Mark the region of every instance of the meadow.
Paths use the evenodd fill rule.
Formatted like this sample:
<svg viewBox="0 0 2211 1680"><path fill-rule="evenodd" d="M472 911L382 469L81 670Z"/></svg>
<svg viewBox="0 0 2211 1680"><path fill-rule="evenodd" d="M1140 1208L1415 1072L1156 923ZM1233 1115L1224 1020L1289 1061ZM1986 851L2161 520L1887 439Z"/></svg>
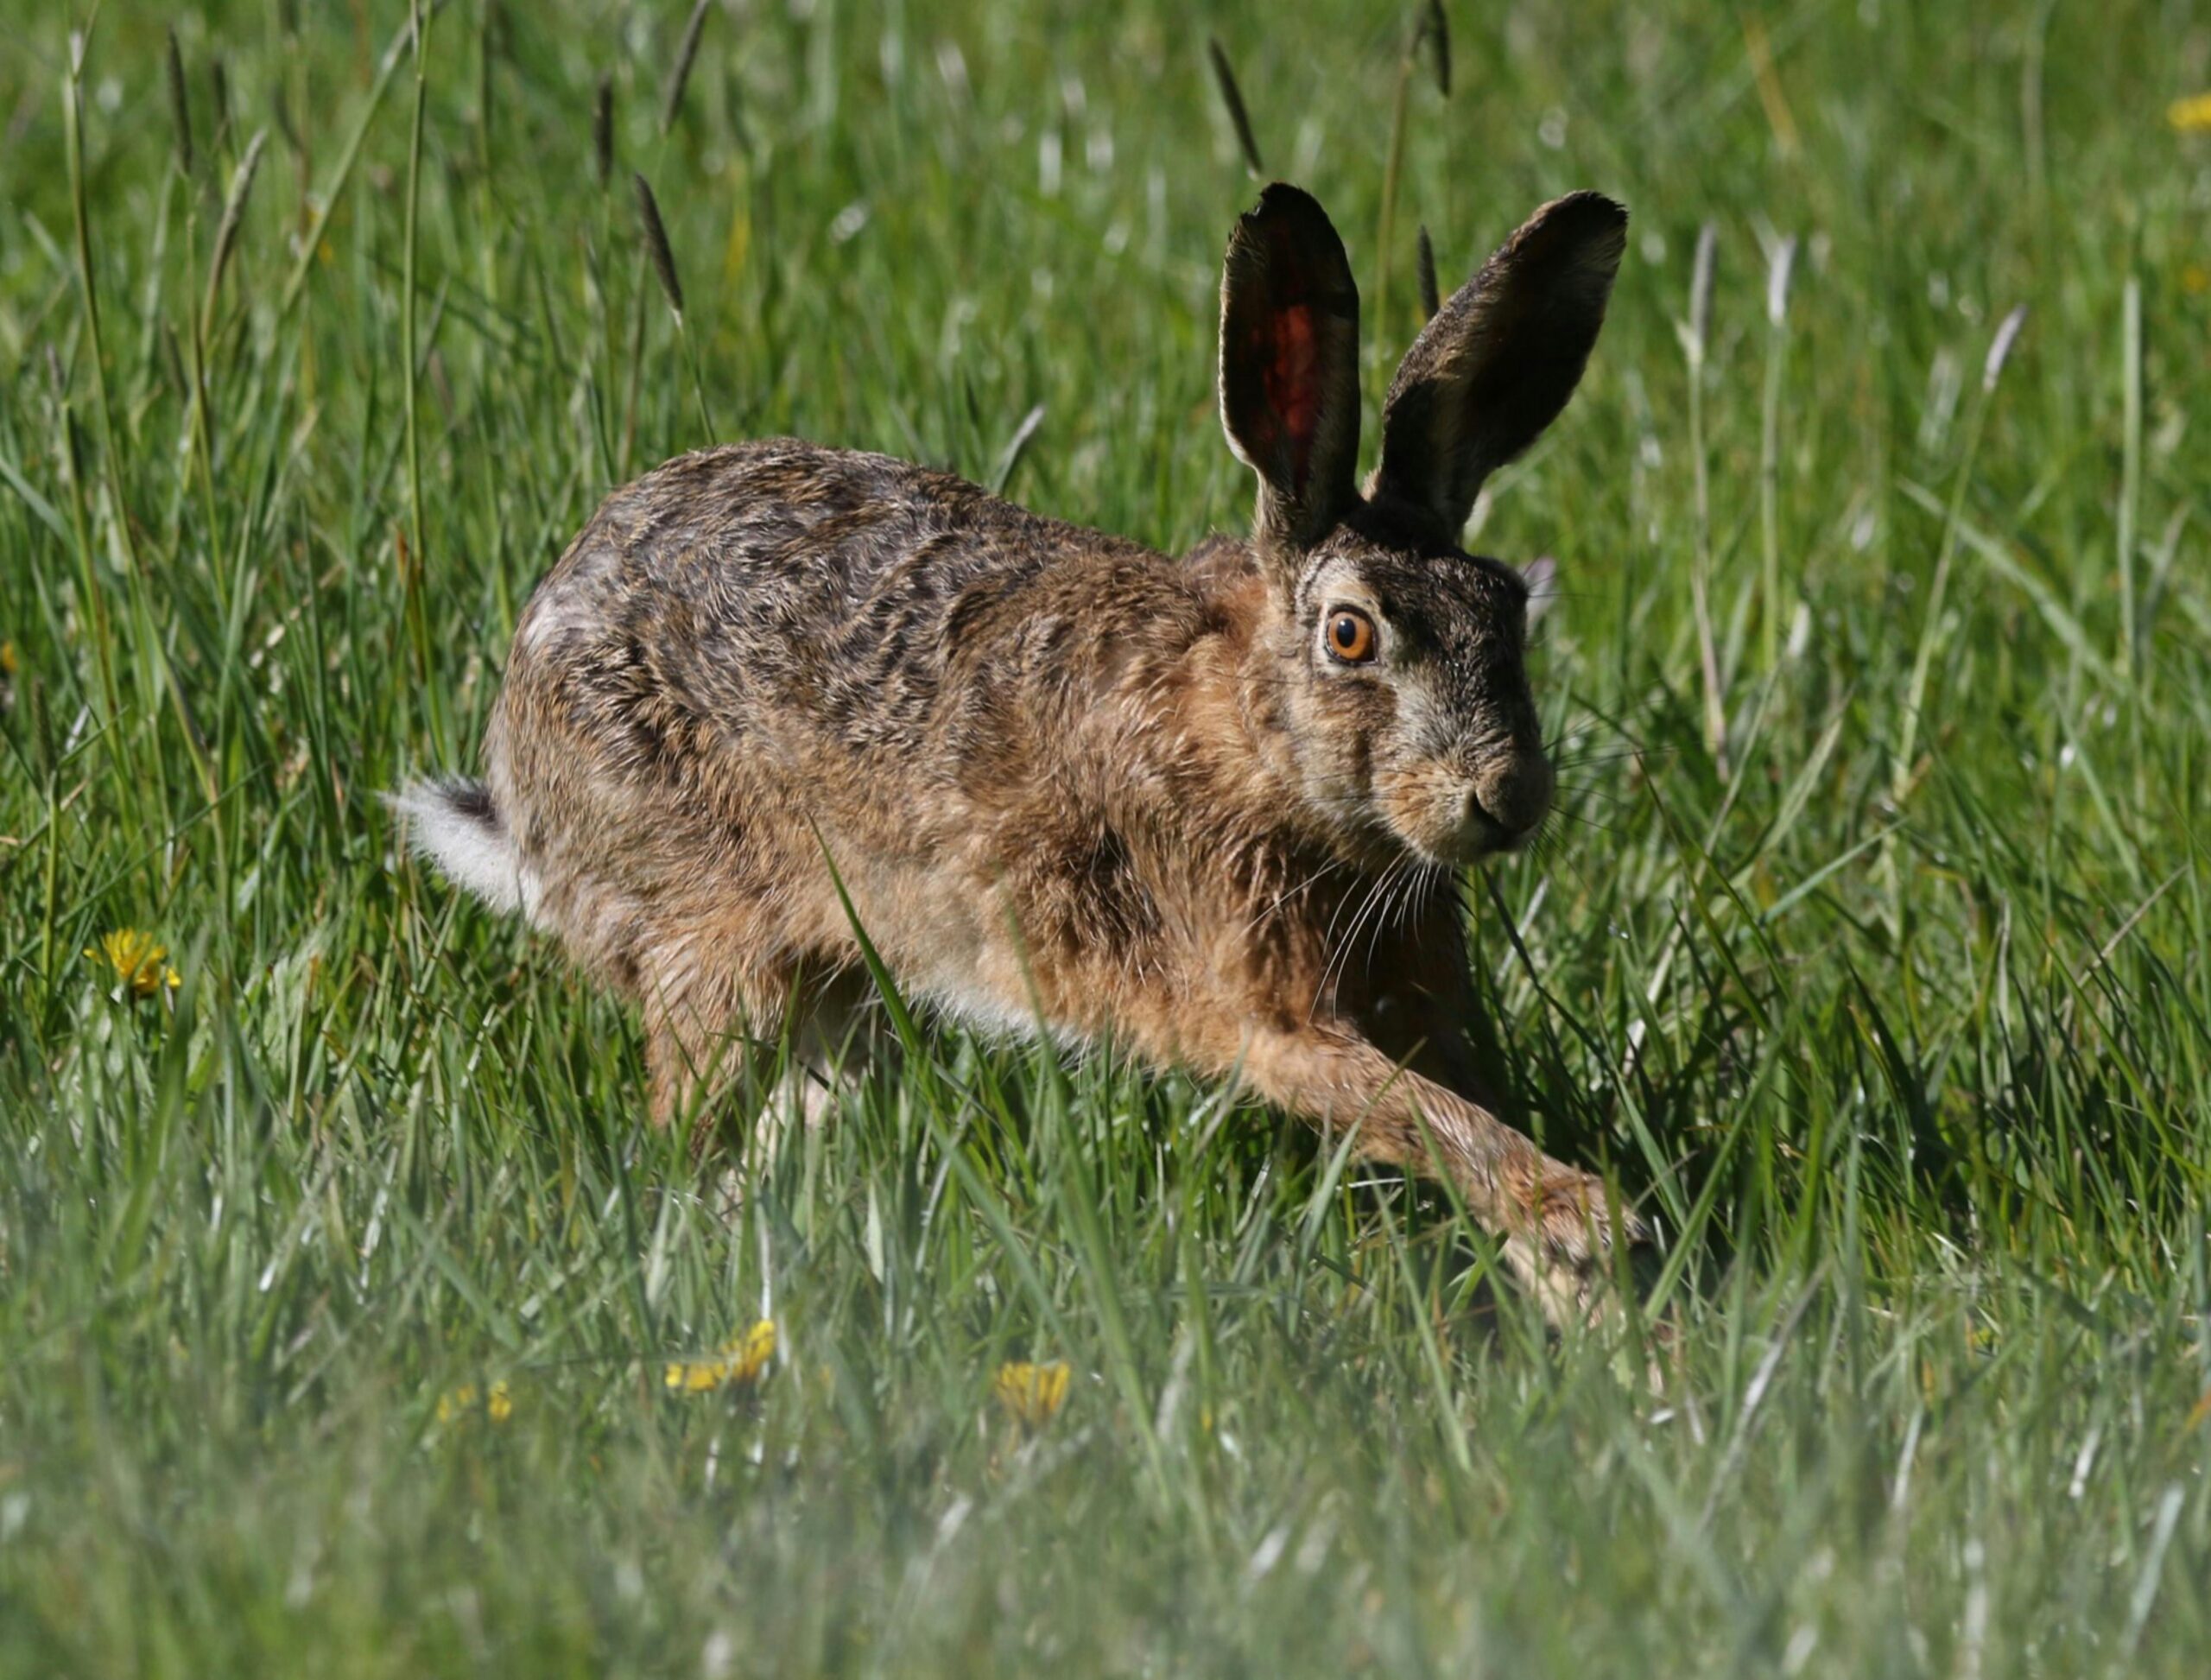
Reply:
<svg viewBox="0 0 2211 1680"><path fill-rule="evenodd" d="M0 1673L2201 1675L2211 1663L2211 879L2210 111L2211 10L2199 3L1466 4L1398 6L736 0L656 3L450 0L414 41L404 0L6 3L0 96ZM608 488L700 442L788 432L947 465L1041 510L1178 548L1249 519L1250 480L1220 439L1212 377L1220 247L1257 188L1207 41L1232 65L1263 167L1315 190L1343 229L1364 296L1370 410L1422 317L1418 230L1448 289L1543 199L1595 186L1635 217L1609 321L1578 401L1483 498L1470 547L1557 562L1562 592L1532 666L1565 788L1545 846L1467 878L1467 924L1491 1032L1551 1151L1601 1168L1666 1235L1651 1295L1606 1325L1554 1336L1448 1200L1213 1087L941 1033L821 1128L758 1126L725 1175L647 1127L637 1028L542 941L467 902L403 854L378 795L423 767L468 770L527 592ZM645 244L634 174L664 219L681 316Z"/></svg>

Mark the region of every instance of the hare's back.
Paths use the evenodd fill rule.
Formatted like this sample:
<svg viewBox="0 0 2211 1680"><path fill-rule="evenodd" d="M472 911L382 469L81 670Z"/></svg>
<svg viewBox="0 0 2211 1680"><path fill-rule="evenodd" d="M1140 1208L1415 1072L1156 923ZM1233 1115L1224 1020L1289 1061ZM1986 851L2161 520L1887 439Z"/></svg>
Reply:
<svg viewBox="0 0 2211 1680"><path fill-rule="evenodd" d="M738 751L759 745L786 762L802 753L905 760L978 701L953 664L976 665L983 642L1005 641L1016 655L1043 624L1078 613L1094 569L1172 577L1168 561L1137 545L1026 512L958 478L883 456L779 439L700 452L675 460L610 496L535 593L518 626L508 675L506 711L554 712L615 767L662 770L672 738Z"/></svg>

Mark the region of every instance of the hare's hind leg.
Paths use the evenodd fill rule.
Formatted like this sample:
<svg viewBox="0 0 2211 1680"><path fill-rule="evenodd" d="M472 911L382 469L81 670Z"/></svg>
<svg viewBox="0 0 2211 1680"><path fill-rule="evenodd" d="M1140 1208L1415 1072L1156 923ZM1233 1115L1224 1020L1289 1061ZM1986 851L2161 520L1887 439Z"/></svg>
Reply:
<svg viewBox="0 0 2211 1680"><path fill-rule="evenodd" d="M646 989L645 1012L653 1120L662 1126L687 1112L702 1114L750 1073L772 1081L758 1118L773 1127L793 1117L808 1125L819 1125L833 1114L843 1094L855 1087L871 1062L896 1049L871 983L860 971L790 963L728 970L668 965Z"/></svg>
<svg viewBox="0 0 2211 1680"><path fill-rule="evenodd" d="M752 1058L778 1043L788 1012L795 976L787 967L723 967L689 958L663 961L641 977L652 1122L663 1128L681 1115L704 1116L718 1097L742 1080ZM712 1129L700 1127L702 1143Z"/></svg>
<svg viewBox="0 0 2211 1680"><path fill-rule="evenodd" d="M810 968L798 979L788 1065L770 1100L777 1116L794 1113L806 1125L819 1125L833 1115L844 1096L858 1088L873 1062L895 1054L896 1045L874 986L865 972L856 968Z"/></svg>

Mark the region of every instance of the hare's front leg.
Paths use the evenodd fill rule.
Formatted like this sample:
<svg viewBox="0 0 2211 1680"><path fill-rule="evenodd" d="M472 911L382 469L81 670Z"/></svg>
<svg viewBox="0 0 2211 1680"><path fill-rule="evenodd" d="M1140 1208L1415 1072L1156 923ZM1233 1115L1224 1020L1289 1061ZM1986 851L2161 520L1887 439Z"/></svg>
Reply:
<svg viewBox="0 0 2211 1680"><path fill-rule="evenodd" d="M1480 1016L1455 903L1423 905L1402 930L1391 929L1377 939L1372 958L1337 994L1335 1012L1354 1032L1398 1065L1410 1068L1486 1110L1504 1115L1498 1098L1511 1088L1499 1048Z"/></svg>
<svg viewBox="0 0 2211 1680"><path fill-rule="evenodd" d="M1245 1050L1244 1071L1254 1087L1271 1102L1314 1121L1329 1133L1353 1127L1356 1150L1364 1157L1451 1176L1475 1218L1505 1241L1505 1258L1555 1322L1589 1315L1605 1278L1606 1256L1613 1242L1644 1243L1649 1232L1625 1208L1614 1225L1601 1179L1543 1155L1528 1138L1476 1104L1397 1064L1366 1040L1346 1030L1317 1026L1257 1035Z"/></svg>
<svg viewBox="0 0 2211 1680"><path fill-rule="evenodd" d="M1355 998L1339 997L1337 1012L1352 1031L1398 1064L1485 1107L1492 1107L1495 1083L1484 1076L1465 1030L1473 1008L1471 986L1449 986L1441 994L1408 979L1371 988Z"/></svg>

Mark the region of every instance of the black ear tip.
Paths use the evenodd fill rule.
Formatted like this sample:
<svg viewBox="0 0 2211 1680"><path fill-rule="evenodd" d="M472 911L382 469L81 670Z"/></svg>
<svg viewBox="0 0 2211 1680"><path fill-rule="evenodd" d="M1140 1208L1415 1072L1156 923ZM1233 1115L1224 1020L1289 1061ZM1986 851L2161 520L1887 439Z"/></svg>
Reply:
<svg viewBox="0 0 2211 1680"><path fill-rule="evenodd" d="M1560 199L1553 199L1539 213L1544 219L1571 219L1592 229L1610 223L1617 229L1627 226L1627 205L1591 188L1581 188L1578 193L1568 193Z"/></svg>
<svg viewBox="0 0 2211 1680"><path fill-rule="evenodd" d="M1549 271L1556 265L1603 277L1606 287L1625 252L1628 212L1621 203L1602 193L1585 189L1553 200L1536 211L1492 260L1521 266L1527 272Z"/></svg>
<svg viewBox="0 0 2211 1680"><path fill-rule="evenodd" d="M1311 225L1332 226L1319 201L1305 190L1289 182L1277 181L1265 186L1256 206L1239 219L1246 227L1255 227L1273 222L1284 221Z"/></svg>
<svg viewBox="0 0 2211 1680"><path fill-rule="evenodd" d="M1564 195L1551 206L1550 214L1593 233L1606 230L1624 231L1631 219L1625 205L1595 190L1583 189Z"/></svg>
<svg viewBox="0 0 2211 1680"><path fill-rule="evenodd" d="M1355 318L1358 295L1342 239L1321 206L1310 193L1289 183L1276 181L1264 187L1258 205L1239 217L1228 244L1227 265L1232 271L1255 265L1292 277L1292 289L1327 298L1336 313Z"/></svg>

